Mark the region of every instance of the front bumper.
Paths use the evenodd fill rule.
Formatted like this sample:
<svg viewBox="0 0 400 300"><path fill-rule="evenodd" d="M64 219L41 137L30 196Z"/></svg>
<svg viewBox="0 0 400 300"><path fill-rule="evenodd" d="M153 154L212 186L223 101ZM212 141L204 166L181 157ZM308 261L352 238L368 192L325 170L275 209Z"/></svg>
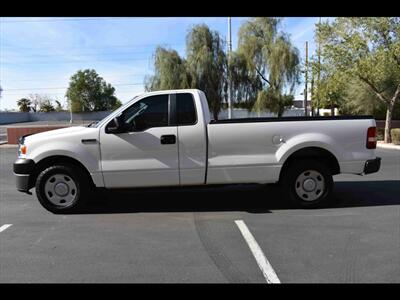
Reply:
<svg viewBox="0 0 400 300"><path fill-rule="evenodd" d="M34 160L21 158L16 160L13 165L13 170L16 177L16 186L18 191L24 192L28 193L30 188L30 177L32 174L34 170L35 165Z"/></svg>
<svg viewBox="0 0 400 300"><path fill-rule="evenodd" d="M364 166L364 174L368 174L378 172L380 168L381 163L381 159L380 157L376 157L376 158L371 160L367 160Z"/></svg>

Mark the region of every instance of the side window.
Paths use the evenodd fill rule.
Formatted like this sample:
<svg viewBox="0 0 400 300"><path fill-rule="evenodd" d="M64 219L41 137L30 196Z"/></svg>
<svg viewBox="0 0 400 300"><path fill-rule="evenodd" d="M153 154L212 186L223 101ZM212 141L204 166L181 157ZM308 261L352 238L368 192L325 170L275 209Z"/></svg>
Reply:
<svg viewBox="0 0 400 300"><path fill-rule="evenodd" d="M176 95L177 107L177 124L180 125L192 125L196 123L197 121L196 111L194 101L192 94L188 93L177 93Z"/></svg>
<svg viewBox="0 0 400 300"><path fill-rule="evenodd" d="M124 127L129 131L142 131L152 127L159 127L168 126L168 95L158 95L145 98L137 102L123 112L123 116L122 116Z"/></svg>

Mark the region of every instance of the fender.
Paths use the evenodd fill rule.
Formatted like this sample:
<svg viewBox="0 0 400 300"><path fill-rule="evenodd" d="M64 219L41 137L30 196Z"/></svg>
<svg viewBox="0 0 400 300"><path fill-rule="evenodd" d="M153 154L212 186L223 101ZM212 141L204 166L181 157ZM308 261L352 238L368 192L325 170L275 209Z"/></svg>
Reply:
<svg viewBox="0 0 400 300"><path fill-rule="evenodd" d="M306 134L296 135L295 137L291 138L284 143L277 151L275 155L278 163L283 165L283 164L290 155L299 150L303 148L310 147L318 147L328 151L334 155L339 162L340 157L342 157L341 152L342 152L339 148L335 146L337 144L334 139L324 134L318 133L308 133Z"/></svg>
<svg viewBox="0 0 400 300"><path fill-rule="evenodd" d="M100 187L104 186L104 183L101 169L101 165L99 157L99 144L94 144L86 145L75 143L63 141L57 141L57 140L52 143L50 149L49 144L45 143L41 145L35 147L33 152L28 157L32 159L37 163L43 159L52 156L65 156L76 160L80 162L87 169L91 176L93 181L96 186Z"/></svg>

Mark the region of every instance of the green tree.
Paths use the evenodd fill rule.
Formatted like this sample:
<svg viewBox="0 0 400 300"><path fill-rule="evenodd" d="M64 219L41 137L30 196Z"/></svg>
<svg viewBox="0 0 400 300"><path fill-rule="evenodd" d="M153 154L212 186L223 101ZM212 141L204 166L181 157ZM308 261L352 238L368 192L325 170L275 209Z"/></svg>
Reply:
<svg viewBox="0 0 400 300"><path fill-rule="evenodd" d="M294 99L294 95L283 95L274 93L271 89L266 90L262 90L258 93L256 101L253 106L253 110L257 111L261 111L267 107L271 112L275 113L280 117L283 115L285 108L292 105Z"/></svg>
<svg viewBox="0 0 400 300"><path fill-rule="evenodd" d="M386 118L384 139L386 143L391 143L391 123L393 112L400 96L400 17L374 17L348 18L340 17L331 22L325 22L318 26L318 34L323 44L322 54L325 61L339 72L342 72L356 79L361 82L363 86L374 94L380 102L386 106Z"/></svg>
<svg viewBox="0 0 400 300"><path fill-rule="evenodd" d="M321 64L318 70L320 73L320 79L314 91L318 96L320 100L319 103L319 107L327 108L331 108L331 115L334 115L334 110L336 106L340 110L338 111L343 111L342 107L344 106L345 101L348 91L350 87L349 82L350 79L348 75L342 72L338 71L333 68L328 64ZM313 69L317 69L314 66Z"/></svg>
<svg viewBox="0 0 400 300"><path fill-rule="evenodd" d="M181 89L190 88L191 84L191 80L190 75L187 69L186 61L182 58L179 55L176 50L169 50L161 47L157 47L155 54L155 75L145 78L145 90L148 91L162 90L175 89Z"/></svg>
<svg viewBox="0 0 400 300"><path fill-rule="evenodd" d="M110 110L116 105L117 99L114 95L116 89L110 84L106 83L104 79L98 75L96 71L92 69L88 69L84 70L80 70L71 77L68 89L66 93L66 96L69 100L72 106L72 111L75 112L101 111Z"/></svg>
<svg viewBox="0 0 400 300"><path fill-rule="evenodd" d="M258 95L254 108L258 110L266 108L276 111L277 107L285 106L288 96L286 92L292 93L299 80L300 71L299 66L300 61L298 49L293 46L287 34L280 30L281 19L269 17L257 17L251 19L243 24L239 31L238 53L242 55L246 61L248 70L252 75L257 74L263 85L265 91ZM272 98L267 101L266 97ZM278 105L277 102L283 102Z"/></svg>
<svg viewBox="0 0 400 300"><path fill-rule="evenodd" d="M39 106L39 112L50 112L55 111L55 109L50 99L46 99L42 101Z"/></svg>
<svg viewBox="0 0 400 300"><path fill-rule="evenodd" d="M17 101L17 104L19 108L19 111L24 112L29 112L31 109L31 101L29 99L25 98L21 98L21 99Z"/></svg>
<svg viewBox="0 0 400 300"><path fill-rule="evenodd" d="M205 25L196 25L191 30L187 36L186 41L187 63L187 68L191 78L191 87L199 89L205 92L207 96L209 106L215 120L218 120L218 115L222 107L222 102L226 94L226 71L227 63L226 56L224 52L224 44L218 32L212 31Z"/></svg>
<svg viewBox="0 0 400 300"><path fill-rule="evenodd" d="M120 107L121 105L122 107L122 104L120 100L118 99L116 99L116 101L113 107L112 106L112 110L114 110Z"/></svg>
<svg viewBox="0 0 400 300"><path fill-rule="evenodd" d="M145 87L146 91L162 90L167 89L176 89L195 88L203 90L207 95L208 103L215 119L218 119L218 115L221 109L226 90L226 59L223 42L218 33L209 29L206 25L197 25L191 29L186 38L186 47L187 59L182 58L175 50L170 50L160 47L157 48L155 54L155 75L145 78Z"/></svg>
<svg viewBox="0 0 400 300"><path fill-rule="evenodd" d="M229 59L229 70L228 74L231 85L232 93L232 102L237 103L238 106L251 108L254 104L257 98L257 95L260 90L262 90L262 83L259 76L255 73L250 71L247 67L246 57L241 53L236 52L232 52Z"/></svg>

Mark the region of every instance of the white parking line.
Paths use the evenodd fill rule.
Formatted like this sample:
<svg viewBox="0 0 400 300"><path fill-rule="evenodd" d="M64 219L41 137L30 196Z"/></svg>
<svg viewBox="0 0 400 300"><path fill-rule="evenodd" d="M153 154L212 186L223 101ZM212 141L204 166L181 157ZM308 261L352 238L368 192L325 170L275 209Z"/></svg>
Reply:
<svg viewBox="0 0 400 300"><path fill-rule="evenodd" d="M5 230L11 226L13 225L11 224L5 224L0 227L0 232L4 231Z"/></svg>
<svg viewBox="0 0 400 300"><path fill-rule="evenodd" d="M246 225L242 220L235 220L235 222L241 232L249 247L253 255L267 282L268 283L281 283L277 275L273 269L271 265L264 254L262 250L253 236Z"/></svg>

